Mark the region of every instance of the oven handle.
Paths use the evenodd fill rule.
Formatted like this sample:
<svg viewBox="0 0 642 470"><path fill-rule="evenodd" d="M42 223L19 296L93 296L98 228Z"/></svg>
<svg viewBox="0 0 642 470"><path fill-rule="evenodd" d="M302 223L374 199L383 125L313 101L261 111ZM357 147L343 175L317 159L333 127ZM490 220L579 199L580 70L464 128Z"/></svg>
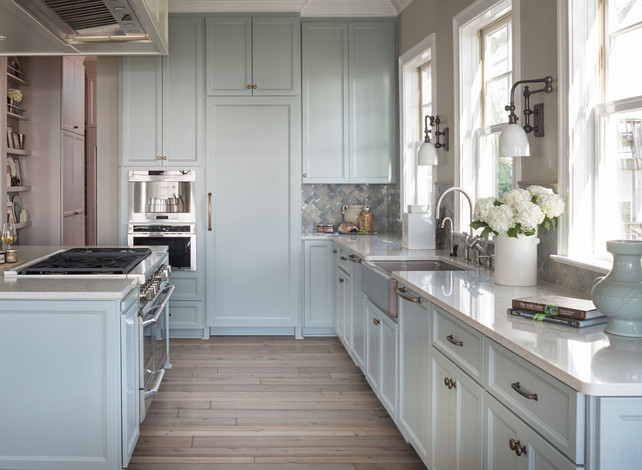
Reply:
<svg viewBox="0 0 642 470"><path fill-rule="evenodd" d="M155 307L154 317L148 320L143 321L142 325L143 329L146 329L157 324L158 319L164 310L166 305L175 289L175 285L169 284L165 289L166 293L162 302L158 307Z"/></svg>
<svg viewBox="0 0 642 470"><path fill-rule="evenodd" d="M165 373L165 369L161 369L154 372L155 378L152 386L150 389L143 392L143 396L145 400L154 396L157 395L160 385L163 379Z"/></svg>

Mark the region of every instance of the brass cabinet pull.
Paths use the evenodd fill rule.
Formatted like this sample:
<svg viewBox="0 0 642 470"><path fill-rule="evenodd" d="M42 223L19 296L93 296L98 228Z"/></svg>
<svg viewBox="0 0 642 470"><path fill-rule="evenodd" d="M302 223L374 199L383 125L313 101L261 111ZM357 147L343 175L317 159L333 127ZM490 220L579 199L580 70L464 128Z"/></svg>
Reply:
<svg viewBox="0 0 642 470"><path fill-rule="evenodd" d="M247 89L252 89L252 85L247 85Z"/></svg>
<svg viewBox="0 0 642 470"><path fill-rule="evenodd" d="M251 88L256 89L259 87L257 85L252 85L254 86Z"/></svg>
<svg viewBox="0 0 642 470"><path fill-rule="evenodd" d="M362 260L355 255L349 255L349 261L353 262L358 264L362 262Z"/></svg>
<svg viewBox="0 0 642 470"><path fill-rule="evenodd" d="M339 258L344 261L347 261L348 259L346 257L342 256Z"/></svg>
<svg viewBox="0 0 642 470"><path fill-rule="evenodd" d="M445 377L444 380L444 384L449 390L453 388L456 388L456 382L451 378Z"/></svg>
<svg viewBox="0 0 642 470"><path fill-rule="evenodd" d="M208 193L208 231L212 231L212 192Z"/></svg>
<svg viewBox="0 0 642 470"><path fill-rule="evenodd" d="M407 290L405 287L400 287L402 288L397 288L397 292L398 296L399 296L406 300L414 303L421 304L421 298L419 297L412 297L406 294Z"/></svg>
<svg viewBox="0 0 642 470"><path fill-rule="evenodd" d="M380 320L376 318L373 318L373 321L374 325L378 325L380 324Z"/></svg>
<svg viewBox="0 0 642 470"><path fill-rule="evenodd" d="M509 441L509 445L510 449L514 451L517 456L521 456L522 454L526 455L526 446L522 446L519 440L515 441L514 439L510 439Z"/></svg>
<svg viewBox="0 0 642 470"><path fill-rule="evenodd" d="M458 340L454 339L453 335L451 334L446 337L447 340L454 345L457 346L463 347L463 341Z"/></svg>
<svg viewBox="0 0 642 470"><path fill-rule="evenodd" d="M519 382L516 382L511 384L512 389L524 397L528 399L531 399L537 401L538 397L537 393L530 393L522 389Z"/></svg>
<svg viewBox="0 0 642 470"><path fill-rule="evenodd" d="M156 160L162 160L162 157L160 156L155 157L158 159Z"/></svg>
<svg viewBox="0 0 642 470"><path fill-rule="evenodd" d="M308 174L307 173L303 173L303 177L306 178L308 177Z"/></svg>
<svg viewBox="0 0 642 470"><path fill-rule="evenodd" d="M167 156L163 156L162 158L163 160L167 160L169 158Z"/></svg>

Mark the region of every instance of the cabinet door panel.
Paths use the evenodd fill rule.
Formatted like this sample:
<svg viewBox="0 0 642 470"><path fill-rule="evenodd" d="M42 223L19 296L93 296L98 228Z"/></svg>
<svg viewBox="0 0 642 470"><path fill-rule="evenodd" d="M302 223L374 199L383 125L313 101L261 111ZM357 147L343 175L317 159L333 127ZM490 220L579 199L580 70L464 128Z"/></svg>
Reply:
<svg viewBox="0 0 642 470"><path fill-rule="evenodd" d="M248 17L214 17L206 19L206 94L211 95L236 95L247 96L252 95L252 19Z"/></svg>
<svg viewBox="0 0 642 470"><path fill-rule="evenodd" d="M381 316L381 337L380 360L379 389L379 396L382 403L389 413L396 422L397 414L397 369L398 347L397 324L386 316Z"/></svg>
<svg viewBox="0 0 642 470"><path fill-rule="evenodd" d="M149 165L150 163L161 164L157 157L162 155L162 138L161 134L162 118L162 58L153 56L123 56L121 67L121 134L121 165Z"/></svg>
<svg viewBox="0 0 642 470"><path fill-rule="evenodd" d="M432 468L439 470L456 469L457 455L457 445L455 441L457 434L457 411L456 388L449 389L445 383L445 379L452 379L456 381L454 365L434 350L430 352L432 357L431 366L432 410Z"/></svg>
<svg viewBox="0 0 642 470"><path fill-rule="evenodd" d="M380 312L370 301L366 301L365 309L366 313L366 330L367 334L366 347L365 374L367 380L370 384L374 392L378 394L379 385L380 353L380 345L381 327Z"/></svg>
<svg viewBox="0 0 642 470"><path fill-rule="evenodd" d="M297 149L300 145L299 133L300 111L298 100L291 99L287 102L254 97L246 99L232 98L210 99L207 112L209 148L207 170L207 191L213 194L213 230L207 232L208 258L207 263L208 325L216 327L294 327L297 322L299 310L298 279L300 243L293 214L300 218L300 187L292 188L291 165L294 174L298 176L300 158ZM252 129L252 138L248 138L247 129ZM256 232L262 233L257 240Z"/></svg>
<svg viewBox="0 0 642 470"><path fill-rule="evenodd" d="M263 17L254 17L253 22L253 81L253 95L298 95L300 91L300 23L298 18L290 17L285 18Z"/></svg>
<svg viewBox="0 0 642 470"><path fill-rule="evenodd" d="M302 97L303 121L303 163L304 183L347 183L349 178L347 121L348 109L348 29L347 24L307 23L302 26L302 80L303 84Z"/></svg>
<svg viewBox="0 0 642 470"><path fill-rule="evenodd" d="M394 25L390 23L369 24L365 23L350 24L349 58L350 128L350 156L351 160L350 177L352 183L388 183L392 180L395 149L395 124L396 120L395 95L395 57L396 53Z"/></svg>
<svg viewBox="0 0 642 470"><path fill-rule="evenodd" d="M524 437L522 433L523 425L520 420L507 409L493 398L487 394L484 407L485 412L484 415L486 420L484 440L485 442L485 470L506 469L525 469L523 458L516 455L515 451L511 450L509 444L511 439L524 444Z"/></svg>
<svg viewBox="0 0 642 470"><path fill-rule="evenodd" d="M169 46L170 54L164 57L163 72L163 154L168 159L163 161L164 165L183 165L200 161L203 153L202 142L203 89L202 80L202 54L203 20L199 18L171 18L169 26L171 41Z"/></svg>
<svg viewBox="0 0 642 470"><path fill-rule="evenodd" d="M430 437L429 410L430 399L429 378L429 344L428 340L429 326L429 314L424 300L419 304L399 299L399 363L400 367L399 376L399 426L409 439L424 462L428 466L428 449Z"/></svg>
<svg viewBox="0 0 642 470"><path fill-rule="evenodd" d="M332 327L332 282L333 278L332 265L332 241L305 241L305 272L304 277L305 281L304 294L304 327Z"/></svg>

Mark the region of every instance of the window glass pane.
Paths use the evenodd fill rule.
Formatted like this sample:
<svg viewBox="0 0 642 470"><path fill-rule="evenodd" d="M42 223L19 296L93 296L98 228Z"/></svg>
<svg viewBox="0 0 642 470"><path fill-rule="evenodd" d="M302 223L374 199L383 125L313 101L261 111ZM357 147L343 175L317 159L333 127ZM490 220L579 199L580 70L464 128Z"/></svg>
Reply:
<svg viewBox="0 0 642 470"><path fill-rule="evenodd" d="M484 123L487 126L507 122L508 118L508 112L504 110L509 101L509 94L511 83L512 75L508 75L486 83L485 91L486 101Z"/></svg>
<svg viewBox="0 0 642 470"><path fill-rule="evenodd" d="M605 120L602 154L598 163L599 176L596 203L596 251L604 251L606 239L642 239L642 109L632 112L611 114Z"/></svg>
<svg viewBox="0 0 642 470"><path fill-rule="evenodd" d="M485 79L488 80L510 72L512 68L510 50L510 24L505 23L498 29L484 36L484 47Z"/></svg>
<svg viewBox="0 0 642 470"><path fill-rule="evenodd" d="M642 12L642 0L609 0L609 7L610 11L609 16L609 27L610 31L614 31L628 27L637 23L641 20Z"/></svg>
<svg viewBox="0 0 642 470"><path fill-rule="evenodd" d="M611 101L621 99L626 97L642 95L642 53L639 48L642 43L642 27L611 37L609 49L610 51L608 66L607 100Z"/></svg>

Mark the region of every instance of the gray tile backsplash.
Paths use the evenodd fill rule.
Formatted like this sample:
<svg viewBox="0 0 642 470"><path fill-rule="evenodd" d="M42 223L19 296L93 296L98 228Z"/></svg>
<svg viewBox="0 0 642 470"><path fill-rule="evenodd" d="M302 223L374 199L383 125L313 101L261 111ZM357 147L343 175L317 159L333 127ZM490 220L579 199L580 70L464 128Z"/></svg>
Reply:
<svg viewBox="0 0 642 470"><path fill-rule="evenodd" d="M315 233L317 224L332 224L336 229L343 221L341 210L344 205L355 205L366 204L370 206L373 217L373 231L391 236L401 236L401 230L399 204L399 190L397 184L303 184L302 189L302 233Z"/></svg>

